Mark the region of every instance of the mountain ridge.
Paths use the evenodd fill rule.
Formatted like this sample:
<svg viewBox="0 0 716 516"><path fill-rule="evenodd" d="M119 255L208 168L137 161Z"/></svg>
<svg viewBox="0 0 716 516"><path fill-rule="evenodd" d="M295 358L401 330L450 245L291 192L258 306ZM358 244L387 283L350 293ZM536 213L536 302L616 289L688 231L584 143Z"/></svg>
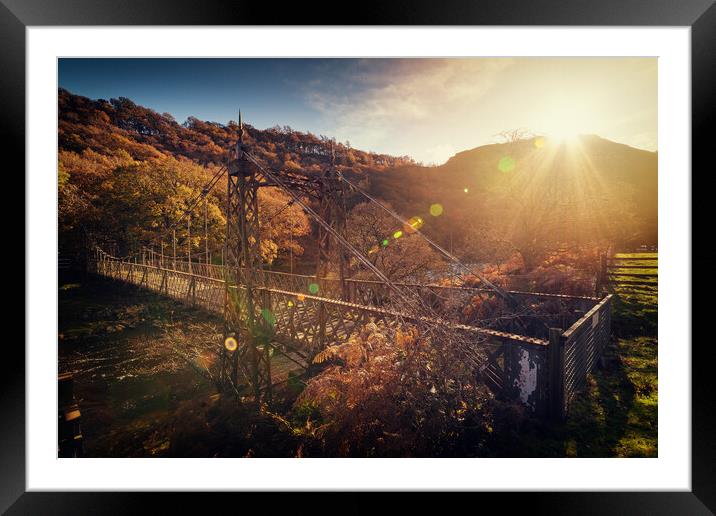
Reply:
<svg viewBox="0 0 716 516"><path fill-rule="evenodd" d="M432 222L424 230L447 244L447 236L458 246L465 243L461 235L454 236L453 227L480 222L499 225L493 221L524 204L524 199L515 203L515 197L536 196L551 191L544 198L563 218L572 217L575 224L583 224L585 233L602 231L594 222L586 222L601 212L622 218L619 235L611 228L598 238L640 243L657 243L657 175L658 153L636 148L594 135L582 135L570 146L539 137L479 146L458 152L441 165L425 166L406 156L401 157L362 151L324 136L296 131L287 126L258 130L245 123L249 142L257 158L269 167L280 170L301 170L308 174L320 174L331 161L331 152L335 151L337 168L347 176L359 179L370 193L389 202L406 217L421 215ZM93 100L59 88L58 93L58 150L80 155L90 152L112 157L128 155L131 159L145 161L171 156L189 160L206 167L222 164L236 143L238 125L231 121L226 125L189 118L181 125L171 116L141 106L126 98ZM444 209L444 216L431 219L428 214L432 204L440 204ZM585 213L574 219L575 204Z"/></svg>

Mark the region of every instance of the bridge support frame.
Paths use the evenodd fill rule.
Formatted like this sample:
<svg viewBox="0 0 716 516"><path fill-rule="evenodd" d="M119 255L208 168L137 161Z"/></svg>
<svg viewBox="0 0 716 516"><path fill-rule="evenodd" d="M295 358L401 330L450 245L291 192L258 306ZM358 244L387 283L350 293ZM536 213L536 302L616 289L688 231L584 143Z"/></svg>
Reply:
<svg viewBox="0 0 716 516"><path fill-rule="evenodd" d="M234 337L238 343L236 350L228 350L226 344L223 349L221 381L224 385L228 378L237 389L239 387L239 370L249 383L257 401L271 399L271 384L269 331L262 317L262 300L258 288L262 283L258 195L259 181L256 166L247 159L243 137L243 127L241 126L236 159L230 162L228 169L226 250L225 338Z"/></svg>
<svg viewBox="0 0 716 516"><path fill-rule="evenodd" d="M333 148L331 148L331 164L321 178L319 194L319 214L339 235L346 237L346 212L345 189L335 165L335 156ZM318 242L316 275L320 289L324 288L319 279L329 277L331 263L336 260L337 272L340 291L340 298L345 301L350 301L348 287L345 279L348 269L349 259L343 246L334 241L334 237L323 226L318 227ZM327 316L322 304L318 310L319 331L317 335L318 341L314 343L314 349L320 351L325 343L326 326Z"/></svg>

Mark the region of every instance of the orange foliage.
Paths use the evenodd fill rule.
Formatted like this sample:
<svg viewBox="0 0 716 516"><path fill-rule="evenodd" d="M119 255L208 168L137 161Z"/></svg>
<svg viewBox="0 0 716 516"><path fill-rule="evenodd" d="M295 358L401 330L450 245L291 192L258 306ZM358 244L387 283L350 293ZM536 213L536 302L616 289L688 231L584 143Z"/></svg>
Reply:
<svg viewBox="0 0 716 516"><path fill-rule="evenodd" d="M435 344L424 338L413 328L398 329L392 336L373 323L368 323L359 335L342 344L327 348L314 359L326 369L310 380L294 406L296 413L312 407L318 414L306 420L312 435L320 444L320 454L343 456L428 456L457 454L455 447L479 445L486 432L489 394L475 379L474 372L446 348L439 349Z"/></svg>

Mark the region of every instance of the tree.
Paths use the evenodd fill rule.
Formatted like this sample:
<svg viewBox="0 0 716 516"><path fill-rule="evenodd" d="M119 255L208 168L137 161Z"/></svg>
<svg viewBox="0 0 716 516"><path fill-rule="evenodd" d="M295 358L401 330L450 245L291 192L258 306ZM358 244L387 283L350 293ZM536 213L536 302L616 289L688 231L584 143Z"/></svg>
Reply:
<svg viewBox="0 0 716 516"><path fill-rule="evenodd" d="M299 242L299 238L308 235L310 231L310 225L307 217L299 205L291 202L290 196L278 188L261 188L259 192L259 220L261 236L261 251L263 260L267 263L271 263L280 256L285 256L291 254L298 256L302 255L304 250Z"/></svg>
<svg viewBox="0 0 716 516"><path fill-rule="evenodd" d="M621 183L607 184L601 178L580 144L550 143L547 147L534 145L535 140L524 140L520 131L509 131L507 137L516 137L505 146L498 165L500 172L499 179L480 205L485 214L481 220L488 220L492 231L487 231L487 240L518 253L522 260L525 272L531 272L557 250L594 247L612 241L620 226L634 227L629 207L620 202L609 202L629 195L630 187Z"/></svg>
<svg viewBox="0 0 716 516"><path fill-rule="evenodd" d="M133 161L126 153L115 156L104 156L87 150L82 154L60 153L60 170L70 175L60 191L60 218L68 227L69 213L75 213L76 224L99 239L109 239L117 241L122 251L137 250L141 246L161 247L161 235L168 239L166 232L171 225L178 221L184 210L197 195L214 172L189 161L165 157L146 161ZM223 240L224 217L219 206L223 204L220 197L210 195L207 210L210 248L220 247ZM197 249L203 241L203 231L198 230L199 224L195 223L195 232L192 236L191 247ZM186 238L186 225L181 224L177 229L178 238ZM79 202L82 207L80 211L71 209ZM76 199L70 197L70 193L75 194Z"/></svg>
<svg viewBox="0 0 716 516"><path fill-rule="evenodd" d="M394 281L411 280L419 281L426 279L428 275L444 269L445 265L439 254L432 249L429 244L409 227L405 227L378 206L368 203L362 203L354 207L348 215L347 225L348 240L379 269L389 278ZM351 275L368 277L372 274L354 258L350 263ZM422 223L412 219L418 227Z"/></svg>
<svg viewBox="0 0 716 516"><path fill-rule="evenodd" d="M308 380L306 387L294 404L293 421L304 422L296 431L315 439L319 454L331 456L407 456L474 455L495 425L492 415L493 403L486 387L478 381L474 371L454 345L439 343L421 334L415 327L404 327L392 332L379 329L375 323L368 323L355 335L345 342L327 348L314 358L314 363L322 364L323 370Z"/></svg>
<svg viewBox="0 0 716 516"><path fill-rule="evenodd" d="M525 128L517 128L515 129L502 131L493 136L497 137L498 142L505 143L515 143L521 141L527 140L532 138L536 135L530 131Z"/></svg>

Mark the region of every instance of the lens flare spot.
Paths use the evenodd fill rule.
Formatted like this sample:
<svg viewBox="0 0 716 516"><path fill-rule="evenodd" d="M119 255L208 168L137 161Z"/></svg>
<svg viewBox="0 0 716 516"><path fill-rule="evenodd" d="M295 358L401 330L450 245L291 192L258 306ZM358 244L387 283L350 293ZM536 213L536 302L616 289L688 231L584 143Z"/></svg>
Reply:
<svg viewBox="0 0 716 516"><path fill-rule="evenodd" d="M377 253L379 250L380 249L379 246L375 245L369 249L368 253L369 255Z"/></svg>
<svg viewBox="0 0 716 516"><path fill-rule="evenodd" d="M387 247L389 244L389 238L388 240L387 238L383 240L381 244L382 244L383 247Z"/></svg>
<svg viewBox="0 0 716 516"><path fill-rule="evenodd" d="M430 214L435 217L436 217L440 216L443 212L443 207L440 203L435 203L430 206Z"/></svg>
<svg viewBox="0 0 716 516"><path fill-rule="evenodd" d="M423 218L416 216L409 219L402 229L409 234L414 233L422 227L424 223Z"/></svg>
<svg viewBox="0 0 716 516"><path fill-rule="evenodd" d="M287 303L288 308L289 307L293 307L294 306L294 302L291 300L290 299Z"/></svg>
<svg viewBox="0 0 716 516"><path fill-rule="evenodd" d="M463 190L463 192L467 194L468 192L469 194L469 190L466 186Z"/></svg>
<svg viewBox="0 0 716 516"><path fill-rule="evenodd" d="M399 230L393 234L393 238L396 239L398 239L402 237L403 235L403 231Z"/></svg>
<svg viewBox="0 0 716 516"><path fill-rule="evenodd" d="M265 308L264 307L261 311L262 318L272 327L275 326L276 320L275 316L269 309Z"/></svg>
<svg viewBox="0 0 716 516"><path fill-rule="evenodd" d="M237 340L233 337L227 337L224 342L225 348L229 351L234 351L238 348L238 344Z"/></svg>
<svg viewBox="0 0 716 516"><path fill-rule="evenodd" d="M309 292L314 295L318 293L319 291L319 285L316 283L311 283L308 288Z"/></svg>
<svg viewBox="0 0 716 516"><path fill-rule="evenodd" d="M504 156L499 160L498 165L498 169L503 172L508 172L513 170L515 166L515 161L512 157L508 156Z"/></svg>
<svg viewBox="0 0 716 516"><path fill-rule="evenodd" d="M539 149L539 148L543 148L545 144L545 140L543 136L542 138L541 136L534 139L534 146Z"/></svg>
<svg viewBox="0 0 716 516"><path fill-rule="evenodd" d="M297 300L303 302L301 301L305 301L305 295L303 294L297 294Z"/></svg>

